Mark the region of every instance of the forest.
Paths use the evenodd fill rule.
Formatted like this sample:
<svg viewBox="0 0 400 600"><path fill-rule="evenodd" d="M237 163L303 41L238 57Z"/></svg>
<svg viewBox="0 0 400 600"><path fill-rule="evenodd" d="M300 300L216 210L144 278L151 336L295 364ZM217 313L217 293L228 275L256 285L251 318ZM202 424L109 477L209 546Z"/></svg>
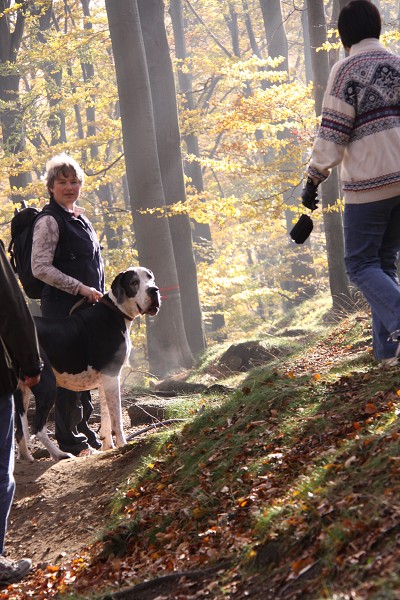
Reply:
<svg viewBox="0 0 400 600"><path fill-rule="evenodd" d="M150 319L135 332L140 341L137 362L148 361L151 372L158 376L192 365L206 347L224 339L236 340L260 330L267 331L275 317L322 290L331 293L333 312L348 311L354 303L354 291L349 288L343 264L340 180L335 172L322 187L322 208L314 214L314 230L310 240L298 247L288 234L302 212L299 197L321 107L322 95L331 65L343 55L335 27L342 1L228 0L148 0L108 2L97 0L42 0L17 2L2 0L0 23L1 216L0 237L8 244L12 211L24 204L41 208L47 200L42 178L48 158L64 150L79 161L86 175L82 202L101 240L108 282L118 271L138 263L153 269L163 297L163 308L155 323ZM395 49L397 43L398 5L394 2L380 2L384 21L384 43Z"/></svg>
<svg viewBox="0 0 400 600"><path fill-rule="evenodd" d="M163 300L158 316L138 318L131 327L133 350L122 382L124 423L128 445L81 459L54 462L35 446L34 462L15 461L16 493L10 518L7 552L13 559L28 552L35 566L25 580L0 589L0 600L50 599L221 600L378 600L399 598L400 380L397 367L380 368L373 360L370 310L349 282L344 267L341 177L336 168L319 189L320 207L312 213L314 229L304 244L295 244L289 233L305 210L300 199L330 68L345 55L337 33L337 19L345 0L0 0L0 238L8 248L12 215L25 206L42 208L48 200L44 178L46 162L57 153L68 152L83 168L85 179L80 200L101 241L107 288L118 273L138 264L152 270ZM373 0L383 18L382 44L398 52L400 4L391 0ZM129 411L136 407L150 419L137 425ZM251 353L246 365L238 364L231 350ZM28 300L32 313L37 315L38 303Z"/></svg>

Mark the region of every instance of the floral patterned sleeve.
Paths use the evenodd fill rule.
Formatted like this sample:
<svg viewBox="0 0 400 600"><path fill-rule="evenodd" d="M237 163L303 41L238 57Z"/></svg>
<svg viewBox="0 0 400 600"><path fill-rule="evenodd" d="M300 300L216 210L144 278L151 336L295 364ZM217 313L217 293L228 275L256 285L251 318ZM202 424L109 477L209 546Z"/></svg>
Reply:
<svg viewBox="0 0 400 600"><path fill-rule="evenodd" d="M33 275L46 283L72 295L77 295L81 284L78 280L63 273L52 264L59 237L59 230L57 222L55 218L49 215L41 217L37 222L34 228L32 248L31 266Z"/></svg>

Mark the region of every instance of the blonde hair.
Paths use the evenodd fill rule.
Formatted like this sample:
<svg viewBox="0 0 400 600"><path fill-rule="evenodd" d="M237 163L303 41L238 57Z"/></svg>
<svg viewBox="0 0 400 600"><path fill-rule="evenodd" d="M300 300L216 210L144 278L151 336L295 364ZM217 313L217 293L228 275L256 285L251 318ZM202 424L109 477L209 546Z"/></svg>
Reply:
<svg viewBox="0 0 400 600"><path fill-rule="evenodd" d="M52 188L55 180L61 174L65 176L71 175L75 176L82 185L84 181L84 172L77 162L71 157L65 153L60 153L49 160L46 165L46 171L44 178L48 192Z"/></svg>

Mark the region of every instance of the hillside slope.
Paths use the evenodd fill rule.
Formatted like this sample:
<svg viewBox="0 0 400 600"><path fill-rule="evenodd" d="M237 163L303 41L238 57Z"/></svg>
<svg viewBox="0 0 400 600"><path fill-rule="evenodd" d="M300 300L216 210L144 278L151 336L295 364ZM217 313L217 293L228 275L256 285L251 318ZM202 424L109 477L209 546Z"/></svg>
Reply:
<svg viewBox="0 0 400 600"><path fill-rule="evenodd" d="M400 371L396 368L382 370L371 360L369 316L356 313L306 339L286 329L268 337L271 360L236 378L236 392L213 388L207 393L194 394L188 423L169 434L147 434L154 444L151 457L132 461L132 473L118 451L110 455L106 488L93 482L97 495L111 496L107 490L118 486L113 512L119 519L102 540L71 557L62 557L53 563L40 565L25 582L2 591L0 598L133 598L137 600L242 599L400 598L400 578L397 567L400 555L400 438L398 416L400 405ZM76 527L76 513L70 508L71 520L60 524L60 532ZM204 380L217 370L209 363L195 378ZM97 469L105 457L90 458ZM128 456L139 443L135 441L122 455ZM69 476L76 480L83 462ZM47 538L45 523L37 535ZM121 463L125 485L121 483ZM104 513L98 514L103 526ZM64 488L70 484L64 476Z"/></svg>

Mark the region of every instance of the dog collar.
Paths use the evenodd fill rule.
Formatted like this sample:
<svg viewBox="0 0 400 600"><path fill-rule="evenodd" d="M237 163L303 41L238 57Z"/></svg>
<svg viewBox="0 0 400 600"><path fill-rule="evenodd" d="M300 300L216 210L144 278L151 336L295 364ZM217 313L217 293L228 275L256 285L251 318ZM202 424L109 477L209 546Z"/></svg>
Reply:
<svg viewBox="0 0 400 600"><path fill-rule="evenodd" d="M100 302L104 303L106 306L123 316L126 320L133 321L134 318L129 316L118 308L109 298L107 295L103 295L100 299Z"/></svg>

